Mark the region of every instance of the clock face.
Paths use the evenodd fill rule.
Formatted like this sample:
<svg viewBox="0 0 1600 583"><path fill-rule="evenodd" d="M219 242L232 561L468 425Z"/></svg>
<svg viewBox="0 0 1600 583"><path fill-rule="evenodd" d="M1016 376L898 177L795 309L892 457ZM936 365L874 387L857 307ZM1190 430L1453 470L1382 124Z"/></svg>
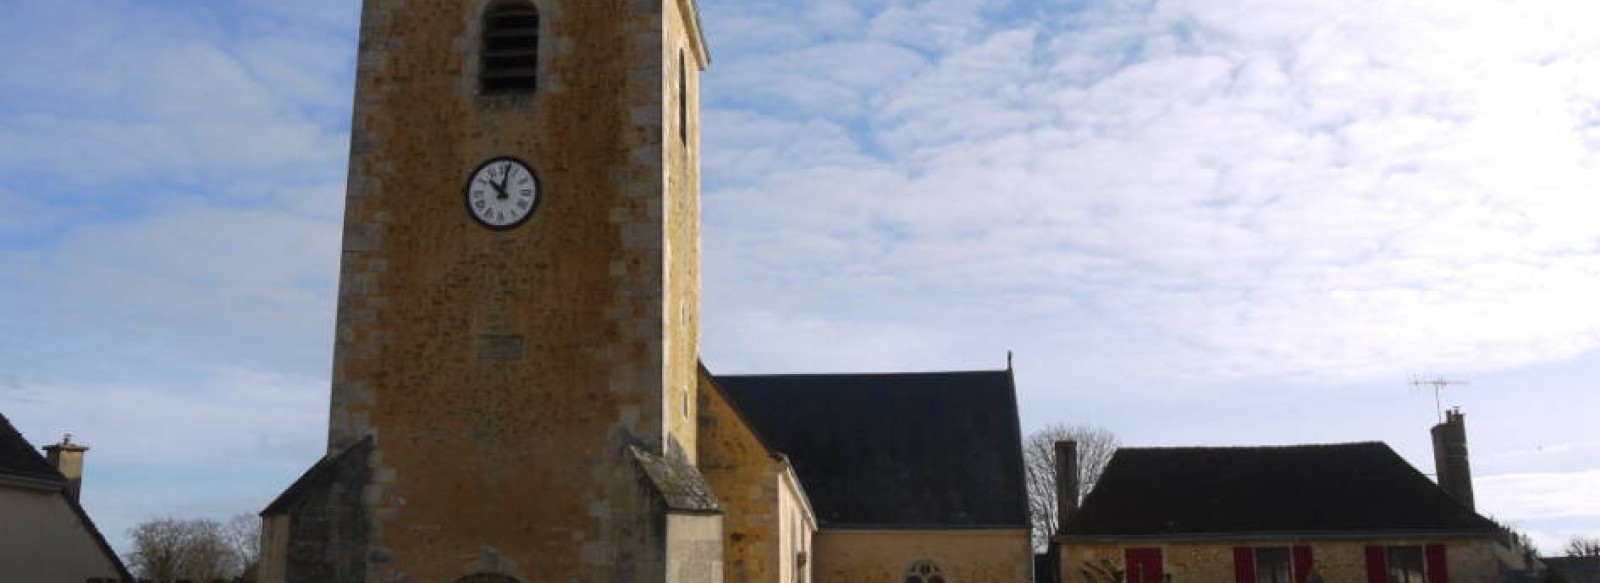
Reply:
<svg viewBox="0 0 1600 583"><path fill-rule="evenodd" d="M519 160L509 157L500 157L489 160L478 167L469 178L465 191L467 209L473 218L486 227L498 230L511 229L526 221L537 208L541 200L538 179L527 165Z"/></svg>

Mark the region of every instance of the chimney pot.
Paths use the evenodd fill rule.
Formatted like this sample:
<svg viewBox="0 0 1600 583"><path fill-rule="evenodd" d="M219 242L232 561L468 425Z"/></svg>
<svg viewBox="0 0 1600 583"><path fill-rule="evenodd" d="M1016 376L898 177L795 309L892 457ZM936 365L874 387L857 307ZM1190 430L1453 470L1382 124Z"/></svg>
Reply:
<svg viewBox="0 0 1600 583"><path fill-rule="evenodd" d="M71 442L72 435L68 433L63 436L61 443L43 447L48 462L66 479L68 494L74 502L79 500L81 489L84 461L84 455L90 448Z"/></svg>
<svg viewBox="0 0 1600 583"><path fill-rule="evenodd" d="M1435 467L1439 486L1453 498L1469 509L1475 509L1472 482L1463 415L1458 407L1447 411L1445 421L1433 427L1431 431L1435 461Z"/></svg>
<svg viewBox="0 0 1600 583"><path fill-rule="evenodd" d="M1077 450L1077 442L1072 440L1055 442L1057 501L1057 529L1058 533L1077 512L1080 492L1079 465Z"/></svg>

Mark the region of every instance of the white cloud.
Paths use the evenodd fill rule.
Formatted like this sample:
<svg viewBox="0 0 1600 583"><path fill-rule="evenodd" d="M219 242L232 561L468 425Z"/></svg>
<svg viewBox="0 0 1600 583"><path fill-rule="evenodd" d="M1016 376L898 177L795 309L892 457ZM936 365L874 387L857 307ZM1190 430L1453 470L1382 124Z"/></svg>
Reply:
<svg viewBox="0 0 1600 583"><path fill-rule="evenodd" d="M871 17L872 35L923 50L945 50L969 43L984 32L985 20L981 17L986 10L1006 4L1005 0L908 0L893 2Z"/></svg>
<svg viewBox="0 0 1600 583"><path fill-rule="evenodd" d="M60 378L117 379L139 374L142 368L160 362L208 362L317 375L326 370L331 333L331 303L338 262L338 221L263 209L228 209L195 200L166 211L68 231L40 250L0 251L0 274L28 285L0 289L0 303L28 307L0 314L0 328L25 341L0 352L0 366L31 376L50 370Z"/></svg>
<svg viewBox="0 0 1600 583"><path fill-rule="evenodd" d="M1211 394L1288 379L1339 388L1425 369L1475 372L1546 362L1600 348L1600 270L1600 36L1600 4L1585 1L1360 3L1197 0L1043 3L985 0L831 0L811 2L702 2L717 62L706 78L706 359L721 372L993 368L1015 347L1026 389L1069 407L1098 397L1146 418L1148 403L1173 403L1167 424L1244 441L1276 442L1237 409L1220 430L1212 417L1180 418ZM0 393L36 441L79 427L114 480L100 481L113 534L146 510L232 514L264 503L321 448L329 351L356 5L346 2L247 0L180 7L119 1L86 13L67 4L27 3L0 30L0 281L0 326ZM1550 521L1596 514L1592 447L1561 454L1486 454L1480 497L1501 516L1535 523L1547 539L1568 526ZM1271 426L1345 439L1363 407L1348 404L1342 415ZM251 458L245 477L215 473L232 455ZM28 24L58 20L64 10L75 16L71 32ZM1566 443L1553 422L1529 443ZM1129 440L1174 434L1131 426Z"/></svg>
<svg viewBox="0 0 1600 583"><path fill-rule="evenodd" d="M69 29L9 25L0 39L1 84L12 96L0 109L0 148L11 154L0 178L45 175L51 179L40 191L72 187L74 196L124 194L103 185L127 178L194 182L214 178L277 181L286 176L326 176L346 150L347 97L352 56L343 37L286 28L237 39L221 32L241 26L223 13L188 12L125 4L87 12L44 5L26 7L17 22L71 20ZM245 23L256 23L246 12L228 15Z"/></svg>
<svg viewBox="0 0 1600 583"><path fill-rule="evenodd" d="M1479 477L1474 480L1475 496L1481 508L1493 508L1496 514L1513 521L1521 521L1565 517L1600 517L1600 469L1586 471L1559 473L1510 474Z"/></svg>
<svg viewBox="0 0 1600 583"><path fill-rule="evenodd" d="M1163 3L1150 12L1118 5L1024 28L986 22L983 2L894 3L874 14L872 38L904 44L931 59L907 81L892 79L858 89L874 96L862 122L845 113L845 127L864 126L863 139L834 139L823 162L797 157L790 142L742 142L741 159L789 163L710 166L737 175L707 197L714 223L707 231L710 288L731 286L728 301L793 304L818 313L845 301L886 307L888 314L920 309L929 328L961 325L942 316L941 305L985 306L1000 318L1023 320L1023 311L1068 297L1094 312L1042 311L1031 314L1039 324L1098 329L1108 320L1132 324L1122 343L1139 344L1131 334L1165 336L1192 350L1149 349L1121 358L1162 363L1179 379L1239 380L1318 370L1329 379L1369 379L1432 367L1472 372L1568 357L1600 347L1600 315L1574 309L1600 290L1600 206L1594 82L1582 81L1600 57L1600 43L1577 29L1587 8L1563 4L1430 3L1410 5ZM799 135L815 130L782 120L787 112L747 109L718 115ZM714 317L707 335L731 333L743 324ZM757 293L749 281L799 281ZM806 73L774 68L775 86ZM902 25L925 36L916 42L890 33ZM1045 329L1012 330L1015 336L1041 338ZM760 66L731 56L735 72ZM1087 22L1107 25L1092 31L1072 28ZM954 21L928 21L940 10Z"/></svg>
<svg viewBox="0 0 1600 583"><path fill-rule="evenodd" d="M888 43L861 40L802 46L771 53L762 60L735 59L715 65L719 81L737 89L725 95L711 96L714 104L732 98L744 103L770 101L795 108L795 113L836 118L860 118L868 113L873 90L885 83L904 79L926 66L922 57L913 51Z"/></svg>
<svg viewBox="0 0 1600 583"><path fill-rule="evenodd" d="M1475 469L1484 475L1537 473L1557 471L1562 468L1585 467L1593 465L1600 459L1600 440L1587 442L1555 443L1515 449L1507 449L1488 455L1479 455L1474 461Z"/></svg>
<svg viewBox="0 0 1600 583"><path fill-rule="evenodd" d="M182 376L148 381L59 385L28 385L20 388L29 398L9 401L5 413L31 443L55 443L63 433L72 433L76 442L91 446L85 465L84 502L99 527L115 545L126 550L126 531L139 522L165 516L226 518L232 515L258 511L320 456L324 447L326 382L313 378L272 376L246 369L187 370Z"/></svg>

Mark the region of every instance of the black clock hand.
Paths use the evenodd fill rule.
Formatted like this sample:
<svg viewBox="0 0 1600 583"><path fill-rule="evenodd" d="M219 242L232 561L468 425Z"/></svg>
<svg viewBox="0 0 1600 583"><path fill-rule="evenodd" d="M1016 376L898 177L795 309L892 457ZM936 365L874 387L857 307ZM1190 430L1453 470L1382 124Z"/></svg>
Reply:
<svg viewBox="0 0 1600 583"><path fill-rule="evenodd" d="M499 194L499 199L503 200L509 198L509 194L505 188L509 181L509 176L512 170L513 166L509 163L505 165L500 182L495 187Z"/></svg>
<svg viewBox="0 0 1600 583"><path fill-rule="evenodd" d="M508 198L508 194L501 184L491 177L486 177L480 181L491 187L497 192L496 199L503 200Z"/></svg>

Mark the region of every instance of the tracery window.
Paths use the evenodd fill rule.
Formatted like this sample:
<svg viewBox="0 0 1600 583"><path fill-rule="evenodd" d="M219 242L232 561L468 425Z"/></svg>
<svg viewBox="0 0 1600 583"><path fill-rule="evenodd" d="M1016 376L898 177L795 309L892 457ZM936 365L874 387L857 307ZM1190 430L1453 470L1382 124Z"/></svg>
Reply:
<svg viewBox="0 0 1600 583"><path fill-rule="evenodd" d="M525 1L502 1L491 6L485 13L483 18L480 57L480 86L483 93L532 92L537 84L540 15L535 6Z"/></svg>
<svg viewBox="0 0 1600 583"><path fill-rule="evenodd" d="M910 565L907 569L904 579L904 583L947 583L939 566L929 560L918 560Z"/></svg>

